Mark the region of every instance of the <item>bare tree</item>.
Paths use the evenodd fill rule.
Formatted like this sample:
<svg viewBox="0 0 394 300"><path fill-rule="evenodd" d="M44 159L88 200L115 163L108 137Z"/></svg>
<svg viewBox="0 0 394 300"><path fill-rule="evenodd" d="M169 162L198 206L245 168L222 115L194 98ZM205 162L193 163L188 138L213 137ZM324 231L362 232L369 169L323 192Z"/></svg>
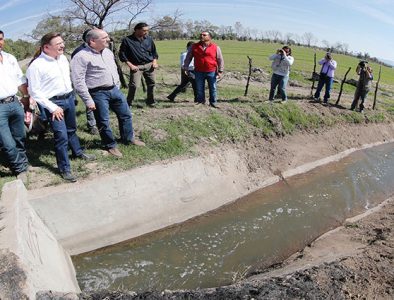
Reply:
<svg viewBox="0 0 394 300"><path fill-rule="evenodd" d="M108 19L126 11L128 11L131 15L129 20L129 24L133 22L137 16L146 11L152 2L154 0L99 0L68 0L71 2L71 6L66 10L66 14L72 18L80 21L91 27L104 28L104 25L108 25Z"/></svg>
<svg viewBox="0 0 394 300"><path fill-rule="evenodd" d="M329 52L331 47L329 41L325 40L322 40L321 42L324 48L326 48L327 52L328 50Z"/></svg>
<svg viewBox="0 0 394 300"><path fill-rule="evenodd" d="M244 31L243 24L242 26L241 22L237 21L234 25L235 32L237 37L238 38L242 37L244 32L242 31Z"/></svg>
<svg viewBox="0 0 394 300"><path fill-rule="evenodd" d="M151 30L160 31L165 31L163 30L172 31L170 30L177 31L181 31L180 24L180 18L183 14L177 8L172 15L167 15L162 17L156 18L154 20L150 26Z"/></svg>
<svg viewBox="0 0 394 300"><path fill-rule="evenodd" d="M270 40L274 42L278 42L282 39L282 35L280 31L276 30L269 30L265 32L265 34Z"/></svg>
<svg viewBox="0 0 394 300"><path fill-rule="evenodd" d="M314 33L309 32L305 32L302 37L306 45L309 47L313 44L317 43L318 39L312 34Z"/></svg>
<svg viewBox="0 0 394 300"><path fill-rule="evenodd" d="M286 33L284 37L284 39L287 45L288 44L292 44L294 41L294 34L292 33Z"/></svg>

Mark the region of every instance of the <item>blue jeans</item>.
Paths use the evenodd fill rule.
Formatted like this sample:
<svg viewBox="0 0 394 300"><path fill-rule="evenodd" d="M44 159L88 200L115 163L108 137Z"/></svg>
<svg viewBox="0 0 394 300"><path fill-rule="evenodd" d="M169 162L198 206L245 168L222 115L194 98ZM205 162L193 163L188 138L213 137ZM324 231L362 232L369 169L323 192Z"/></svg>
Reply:
<svg viewBox="0 0 394 300"><path fill-rule="evenodd" d="M126 144L131 143L134 139L134 135L132 123L132 115L125 97L118 87L115 87L110 90L100 90L95 92L91 92L91 95L95 103L96 109L94 112L96 120L103 146L107 149L115 148L117 144L110 127L109 113L109 109L113 110L117 116L119 127L120 135L122 142Z"/></svg>
<svg viewBox="0 0 394 300"><path fill-rule="evenodd" d="M68 148L70 148L74 156L80 156L83 152L82 148L81 148L79 139L76 133L76 129L77 127L76 123L75 102L75 95L74 93L64 99L50 100L55 104L63 109L64 113L64 117L61 121L56 119L52 120L52 115L46 108L45 110L46 116L50 123L54 136L55 152L57 163L58 168L61 173L70 172L71 168L69 159L68 154Z"/></svg>
<svg viewBox="0 0 394 300"><path fill-rule="evenodd" d="M274 100L274 95L276 87L279 86L279 90L281 95L282 100L286 102L287 98L286 88L289 77L287 76L282 76L274 73L272 76L271 81L271 86L269 96L269 100Z"/></svg>
<svg viewBox="0 0 394 300"><path fill-rule="evenodd" d="M197 102L201 103L205 103L205 81L206 79L208 83L209 93L209 102L212 104L216 104L217 100L216 98L217 96L216 74L216 72L199 72L195 71L196 90L197 92Z"/></svg>
<svg viewBox="0 0 394 300"><path fill-rule="evenodd" d="M10 165L11 170L15 173L18 174L27 170L28 166L28 160L26 155L25 144L26 133L24 123L24 112L20 103L17 100L13 102L0 104L0 144L2 152L5 153L7 159Z"/></svg>
<svg viewBox="0 0 394 300"><path fill-rule="evenodd" d="M324 102L327 102L330 97L330 93L332 86L333 82L333 78L331 77L329 77L325 74L320 74L318 85L315 93L314 98L318 98L320 97L320 93L324 85L325 85L325 89Z"/></svg>

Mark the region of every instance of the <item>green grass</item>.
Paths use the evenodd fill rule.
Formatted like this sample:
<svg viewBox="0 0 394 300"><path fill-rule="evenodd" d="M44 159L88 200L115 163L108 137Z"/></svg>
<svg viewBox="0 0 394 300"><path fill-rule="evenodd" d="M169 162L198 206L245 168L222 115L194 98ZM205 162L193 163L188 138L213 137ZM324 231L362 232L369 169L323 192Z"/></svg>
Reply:
<svg viewBox="0 0 394 300"><path fill-rule="evenodd" d="M271 54L275 53L277 49L284 46L280 44L251 41L247 41L243 42L226 40L227 41L218 40L217 43L221 48L224 57L226 70L237 71L246 73L248 69L248 62L247 55L253 59L253 66L262 68L269 73L271 62L267 59ZM159 63L172 68L179 68L179 55L185 48L187 40L175 40L171 41L157 41L156 43L159 55ZM293 74L301 73L310 75L313 70L315 49L311 48L299 46L291 46L293 55L295 59L292 69ZM357 75L355 69L359 61L357 58L340 54L333 54L333 58L337 61L338 65L336 72L336 78L341 81L350 66L352 68L347 78L352 78L357 79ZM392 85L394 81L394 68L382 67L381 83ZM371 62L370 64L374 71L375 79L377 79L379 68L378 64ZM325 52L317 49L316 53L318 61L325 56ZM316 72L320 72L320 66L317 64Z"/></svg>

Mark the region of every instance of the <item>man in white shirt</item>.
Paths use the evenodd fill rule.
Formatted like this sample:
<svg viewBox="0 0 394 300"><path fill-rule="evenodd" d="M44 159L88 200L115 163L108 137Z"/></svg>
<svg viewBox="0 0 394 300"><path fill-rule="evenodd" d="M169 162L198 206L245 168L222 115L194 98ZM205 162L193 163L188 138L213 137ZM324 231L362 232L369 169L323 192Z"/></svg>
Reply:
<svg viewBox="0 0 394 300"><path fill-rule="evenodd" d="M62 37L57 33L48 33L41 38L41 52L32 61L27 70L26 75L28 82L28 88L33 99L35 100L45 108L45 112L50 123L54 134L56 159L58 168L63 179L70 182L77 182L76 178L71 172L71 168L68 155L68 147L70 147L74 156L88 161L96 159L95 157L84 153L80 145L79 139L76 133L75 96L72 86L70 76L69 62L63 53L65 46Z"/></svg>
<svg viewBox="0 0 394 300"><path fill-rule="evenodd" d="M26 81L15 57L12 55L3 51L4 43L4 33L0 30L0 119L0 146L7 159L13 173L26 184L27 182L28 159L26 155L25 144L26 133L24 123L24 112L22 107L16 94L18 90L27 98L27 90Z"/></svg>

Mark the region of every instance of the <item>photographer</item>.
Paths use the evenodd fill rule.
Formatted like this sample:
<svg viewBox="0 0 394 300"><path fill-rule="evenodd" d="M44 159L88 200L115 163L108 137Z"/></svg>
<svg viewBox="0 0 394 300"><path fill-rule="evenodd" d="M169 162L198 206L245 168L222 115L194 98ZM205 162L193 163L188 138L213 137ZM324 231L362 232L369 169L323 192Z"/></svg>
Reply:
<svg viewBox="0 0 394 300"><path fill-rule="evenodd" d="M332 57L331 53L327 52L324 58L319 61L319 64L323 66L322 67L320 73L318 85L316 91L314 95L314 101L319 102L320 93L324 85L325 85L325 92L323 101L323 105L328 105L328 100L330 97L330 93L332 86L334 78L334 73L337 67L337 63L336 61L332 59Z"/></svg>
<svg viewBox="0 0 394 300"><path fill-rule="evenodd" d="M364 102L366 98L372 84L373 76L373 72L371 67L369 66L367 61L361 61L358 65L356 69L356 73L359 75L359 79L357 85L356 91L355 92L354 99L351 105L351 110L356 110L354 109L358 106L357 105L360 98L361 100L359 107L359 112L363 112L364 108Z"/></svg>
<svg viewBox="0 0 394 300"><path fill-rule="evenodd" d="M277 86L279 86L279 89L283 103L287 101L286 86L289 79L290 67L294 62L294 58L291 55L291 48L285 45L282 49L278 49L276 53L270 56L269 59L273 61L271 67L272 65L273 74L271 80L271 86L269 96L269 100L272 101L274 100L274 93Z"/></svg>

